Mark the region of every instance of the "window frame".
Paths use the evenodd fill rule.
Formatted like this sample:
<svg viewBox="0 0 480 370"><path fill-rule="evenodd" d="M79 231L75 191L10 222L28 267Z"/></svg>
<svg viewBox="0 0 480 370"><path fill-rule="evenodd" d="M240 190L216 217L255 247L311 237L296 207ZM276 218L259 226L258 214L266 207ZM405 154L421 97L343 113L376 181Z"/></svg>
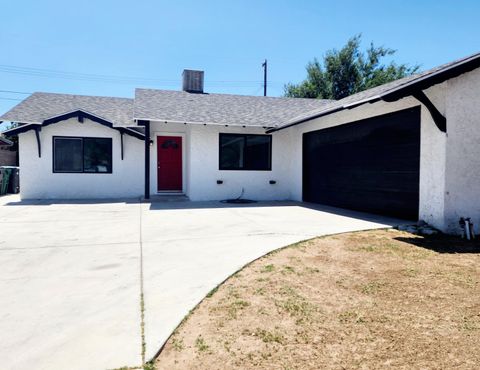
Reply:
<svg viewBox="0 0 480 370"><path fill-rule="evenodd" d="M272 135L266 134L254 134L232 133L219 133L219 139L218 144L219 142L218 162L219 170L224 171L261 171L263 172L268 171L272 171L272 155L273 139ZM243 167L244 168L223 168L221 163L222 143L222 137L226 137L224 136L231 137L244 137L244 163L246 163L245 159L247 155L247 137L255 137L260 136L269 138L269 147L268 160L269 166L265 169L255 169Z"/></svg>
<svg viewBox="0 0 480 370"><path fill-rule="evenodd" d="M76 136L52 136L52 173L59 174L113 174L113 141L111 137L98 137ZM82 171L59 171L55 169L55 139L81 139L82 143L82 155L81 153L82 161ZM111 162L110 171L103 172L99 172L85 171L85 159L84 155L85 149L85 139L104 139L109 140L110 144L110 152Z"/></svg>

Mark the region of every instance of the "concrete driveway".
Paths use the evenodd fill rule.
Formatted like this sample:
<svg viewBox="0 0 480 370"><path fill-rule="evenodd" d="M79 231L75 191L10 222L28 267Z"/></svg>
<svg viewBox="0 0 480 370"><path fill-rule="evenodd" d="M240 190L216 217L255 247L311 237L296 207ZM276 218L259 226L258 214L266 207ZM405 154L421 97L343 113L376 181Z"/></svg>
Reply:
<svg viewBox="0 0 480 370"><path fill-rule="evenodd" d="M216 202L140 203L134 200L89 202L85 201L35 202L20 202L16 196L0 197L0 367L7 369L71 369L112 369L124 366L139 366L154 356L185 315L214 287L247 263L274 249L319 235L391 226L401 222L397 220L323 207L312 207L292 202L274 202L245 205L227 205ZM142 306L144 315L142 326Z"/></svg>

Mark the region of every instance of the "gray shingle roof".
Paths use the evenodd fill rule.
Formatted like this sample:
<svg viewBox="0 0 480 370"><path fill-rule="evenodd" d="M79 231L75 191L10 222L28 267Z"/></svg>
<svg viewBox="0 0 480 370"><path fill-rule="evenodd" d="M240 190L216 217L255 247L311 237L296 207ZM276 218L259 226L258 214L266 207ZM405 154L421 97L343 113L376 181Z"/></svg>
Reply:
<svg viewBox="0 0 480 370"><path fill-rule="evenodd" d="M301 123L311 119L334 113L344 109L349 109L367 102L372 102L380 99L384 99L395 94L402 97L401 91L422 84L418 87L423 89L444 81L447 79L476 68L480 65L480 52L467 57L450 62L422 72L369 89L336 101L331 101L320 108L305 112L293 118L275 129L281 129ZM412 92L408 90L404 95L408 95Z"/></svg>
<svg viewBox="0 0 480 370"><path fill-rule="evenodd" d="M110 122L115 126L132 126L133 106L133 99L108 97L76 95L35 92L13 108L0 117L0 121L6 121L41 124L44 120L62 115L74 111L81 110L94 115Z"/></svg>
<svg viewBox="0 0 480 370"><path fill-rule="evenodd" d="M282 124L304 112L323 107L330 100L287 98L266 97L222 94L202 94L179 91L144 89L136 89L134 107L134 118L140 120L148 120L176 122L239 125L258 127L276 127Z"/></svg>

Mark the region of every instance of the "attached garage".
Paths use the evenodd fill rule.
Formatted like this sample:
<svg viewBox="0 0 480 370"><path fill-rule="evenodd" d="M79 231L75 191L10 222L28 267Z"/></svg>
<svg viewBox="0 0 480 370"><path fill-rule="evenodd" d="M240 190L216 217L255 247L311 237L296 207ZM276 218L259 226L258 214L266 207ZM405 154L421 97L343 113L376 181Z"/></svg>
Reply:
<svg viewBox="0 0 480 370"><path fill-rule="evenodd" d="M408 219L418 219L419 199L420 147L420 107L415 107L330 128L309 132L303 134L303 200L337 207L397 217Z"/></svg>

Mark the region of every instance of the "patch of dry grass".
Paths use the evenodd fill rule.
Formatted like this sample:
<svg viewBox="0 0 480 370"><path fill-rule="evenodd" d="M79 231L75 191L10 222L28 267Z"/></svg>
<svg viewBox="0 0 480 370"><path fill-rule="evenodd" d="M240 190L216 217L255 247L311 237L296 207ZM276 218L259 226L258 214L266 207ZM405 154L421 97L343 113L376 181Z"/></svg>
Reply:
<svg viewBox="0 0 480 370"><path fill-rule="evenodd" d="M180 326L168 342L154 365L159 369L311 369L365 368L372 369L395 368L449 368L472 369L480 363L480 281L480 243L472 244L450 237L419 237L404 232L384 230L354 233L325 237L297 244L257 260L213 291Z"/></svg>

